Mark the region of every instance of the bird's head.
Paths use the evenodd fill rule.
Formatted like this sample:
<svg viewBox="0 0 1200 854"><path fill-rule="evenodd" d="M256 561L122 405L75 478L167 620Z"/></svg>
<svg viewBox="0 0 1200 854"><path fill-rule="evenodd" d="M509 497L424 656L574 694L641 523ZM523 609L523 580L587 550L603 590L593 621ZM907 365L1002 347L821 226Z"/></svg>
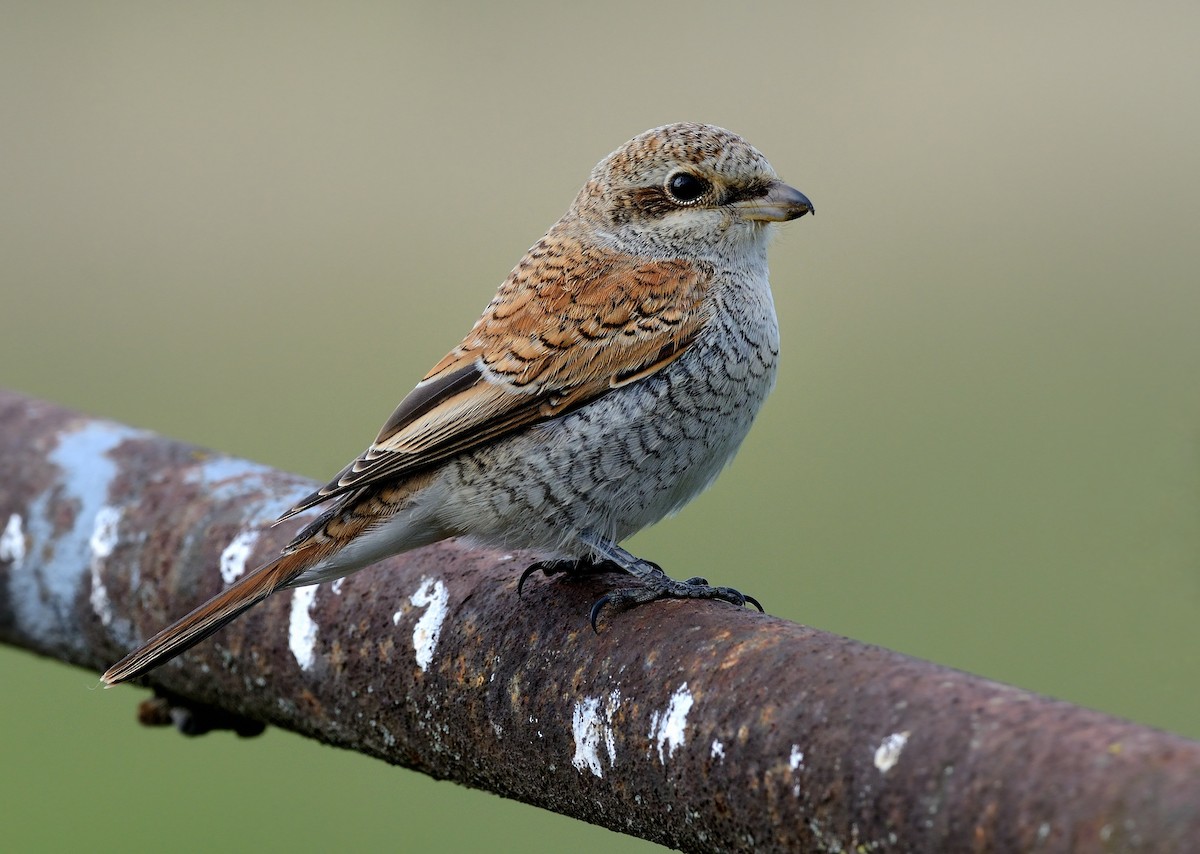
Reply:
<svg viewBox="0 0 1200 854"><path fill-rule="evenodd" d="M799 191L782 182L766 158L737 134L716 126L692 123L676 123L649 130L621 146L597 165L566 216L585 224L610 246L630 254L663 257L691 256L723 258L765 246L773 223L795 219L813 211L812 203Z"/></svg>

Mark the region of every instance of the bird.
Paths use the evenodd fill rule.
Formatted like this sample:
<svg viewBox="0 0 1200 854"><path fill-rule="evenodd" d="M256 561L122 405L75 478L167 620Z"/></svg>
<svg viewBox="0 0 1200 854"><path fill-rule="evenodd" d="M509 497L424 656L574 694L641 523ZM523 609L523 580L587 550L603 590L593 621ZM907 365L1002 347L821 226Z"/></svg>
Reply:
<svg viewBox="0 0 1200 854"><path fill-rule="evenodd" d="M144 643L102 674L106 686L137 678L211 635L275 591L336 579L395 554L456 536L474 545L528 550L548 558L526 569L517 589L538 569L547 575L623 571L637 582L597 600L590 615L593 630L602 607L627 608L663 598L711 599L762 607L755 599L695 577L680 582L619 546L625 538L677 511L712 483L736 452L776 380L779 349L778 325L768 278L767 248L777 224L815 212L807 196L781 180L763 154L734 132L711 125L683 121L651 129L626 142L598 163L566 212L522 257L467 335L405 396L368 448L325 485L284 512L275 525L322 504L329 506L274 558Z"/></svg>

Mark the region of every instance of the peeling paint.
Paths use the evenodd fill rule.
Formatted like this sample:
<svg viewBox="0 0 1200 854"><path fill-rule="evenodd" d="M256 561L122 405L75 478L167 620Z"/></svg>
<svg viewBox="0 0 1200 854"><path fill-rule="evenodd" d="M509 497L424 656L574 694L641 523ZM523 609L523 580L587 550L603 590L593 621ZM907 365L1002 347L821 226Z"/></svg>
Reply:
<svg viewBox="0 0 1200 854"><path fill-rule="evenodd" d="M675 751L685 743L685 732L687 717L694 703L694 699L685 681L671 697L667 707L664 712L654 712L651 719L650 740L656 743L660 761L665 764L667 758L674 755Z"/></svg>
<svg viewBox="0 0 1200 854"><path fill-rule="evenodd" d="M874 753L874 764L881 772L886 773L897 764L904 747L910 735L910 730L891 734L885 738L876 749Z"/></svg>
<svg viewBox="0 0 1200 854"><path fill-rule="evenodd" d="M3 532L0 536L0 560L12 563L14 568L20 568L26 553L25 537L22 528L22 519L18 513L11 514Z"/></svg>
<svg viewBox="0 0 1200 854"><path fill-rule="evenodd" d="M448 591L444 583L439 579L424 578L419 588L410 597L411 604L415 607L423 607L428 608L417 622L413 632L413 643L416 655L416 661L421 671L427 671L440 636L442 625L447 615ZM393 618L394 623L398 624L400 615L399 611Z"/></svg>
<svg viewBox="0 0 1200 854"><path fill-rule="evenodd" d="M257 530L246 530L239 533L222 552L220 559L220 572L222 579L226 585L231 585L246 572L246 562L250 557L260 535Z"/></svg>
<svg viewBox="0 0 1200 854"><path fill-rule="evenodd" d="M616 762L616 746L612 720L621 703L620 692L618 688L606 697L586 697L574 705L572 727L575 744L575 753L571 763L581 771L588 769L597 777L603 777L600 750L602 743L608 756L610 768Z"/></svg>
<svg viewBox="0 0 1200 854"><path fill-rule="evenodd" d="M300 668L307 671L312 667L315 659L315 647L318 627L311 613L318 585L310 585L293 590L289 626L289 647Z"/></svg>

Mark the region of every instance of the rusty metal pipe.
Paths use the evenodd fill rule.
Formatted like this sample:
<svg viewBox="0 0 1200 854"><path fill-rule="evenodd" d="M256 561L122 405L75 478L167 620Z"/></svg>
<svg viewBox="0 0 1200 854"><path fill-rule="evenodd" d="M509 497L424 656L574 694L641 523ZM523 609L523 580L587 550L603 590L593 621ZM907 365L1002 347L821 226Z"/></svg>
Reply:
<svg viewBox="0 0 1200 854"><path fill-rule="evenodd" d="M717 603L665 602L621 614L595 636L583 616L607 582L532 579L518 602L515 581L532 556L469 549L452 542L391 559L344 581L277 595L195 649L149 675L159 699L143 706L145 719L174 720L190 732L225 725L250 734L264 721L400 765L685 850L998 851L1186 850L1200 839L1200 744L879 648ZM305 520L271 529L275 516L314 485L306 480L0 390L0 639L95 671L277 550Z"/></svg>

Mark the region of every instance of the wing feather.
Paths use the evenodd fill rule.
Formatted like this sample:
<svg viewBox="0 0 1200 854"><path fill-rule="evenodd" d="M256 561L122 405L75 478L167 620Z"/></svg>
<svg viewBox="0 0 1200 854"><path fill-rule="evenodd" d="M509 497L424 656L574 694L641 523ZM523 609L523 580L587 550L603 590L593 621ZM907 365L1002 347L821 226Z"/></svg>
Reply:
<svg viewBox="0 0 1200 854"><path fill-rule="evenodd" d="M585 246L553 231L534 246L505 282L464 341L442 359L401 403L380 431L374 443L320 490L305 498L281 517L281 521L326 500L382 480L402 478L535 423L561 415L619 387L651 376L683 354L709 319L705 297L711 276L696 264L675 260L637 259Z"/></svg>

